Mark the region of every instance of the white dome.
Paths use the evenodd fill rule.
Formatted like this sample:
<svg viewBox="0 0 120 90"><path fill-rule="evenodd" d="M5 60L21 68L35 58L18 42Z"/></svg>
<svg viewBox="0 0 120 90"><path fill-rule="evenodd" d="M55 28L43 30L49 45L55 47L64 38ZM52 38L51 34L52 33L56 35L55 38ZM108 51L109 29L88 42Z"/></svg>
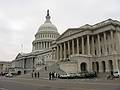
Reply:
<svg viewBox="0 0 120 90"><path fill-rule="evenodd" d="M32 44L33 44L33 51L38 51L38 50L42 51L51 47L51 45L52 41L56 40L59 36L59 34L57 30L56 26L51 23L49 14L49 10L47 10L47 12L46 21L43 23L45 24L43 24L39 27L38 31L35 36L35 39Z"/></svg>
<svg viewBox="0 0 120 90"><path fill-rule="evenodd" d="M38 30L38 32L45 31L53 31L58 32L56 26L51 23L52 22L46 22L48 23L44 22L46 23L42 24Z"/></svg>
<svg viewBox="0 0 120 90"><path fill-rule="evenodd" d="M42 31L46 32L50 31L54 32L58 32L56 26L51 23L49 14L49 10L47 11L46 22L45 20L44 24L42 24L39 28L37 33L40 33L41 31L44 32Z"/></svg>

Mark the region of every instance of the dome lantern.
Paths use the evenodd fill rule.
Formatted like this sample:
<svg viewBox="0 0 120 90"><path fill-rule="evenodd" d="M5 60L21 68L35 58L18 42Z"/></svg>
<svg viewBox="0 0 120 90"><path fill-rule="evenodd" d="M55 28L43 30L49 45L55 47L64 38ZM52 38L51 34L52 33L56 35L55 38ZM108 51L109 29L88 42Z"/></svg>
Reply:
<svg viewBox="0 0 120 90"><path fill-rule="evenodd" d="M50 18L51 18L49 14L49 10L48 8L47 13L46 19L45 23L51 23Z"/></svg>

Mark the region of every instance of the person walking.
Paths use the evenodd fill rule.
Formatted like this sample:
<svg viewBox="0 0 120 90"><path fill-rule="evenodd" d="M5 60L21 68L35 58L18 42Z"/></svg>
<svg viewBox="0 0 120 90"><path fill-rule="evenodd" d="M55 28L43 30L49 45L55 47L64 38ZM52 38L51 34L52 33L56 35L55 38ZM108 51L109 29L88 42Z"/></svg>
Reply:
<svg viewBox="0 0 120 90"><path fill-rule="evenodd" d="M47 67L45 65L45 71L47 71Z"/></svg>
<svg viewBox="0 0 120 90"><path fill-rule="evenodd" d="M38 77L39 79L39 75L40 75L38 71Z"/></svg>
<svg viewBox="0 0 120 90"><path fill-rule="evenodd" d="M35 75L35 79L37 75L35 71L34 77Z"/></svg>
<svg viewBox="0 0 120 90"><path fill-rule="evenodd" d="M54 72L52 72L52 81L55 77Z"/></svg>
<svg viewBox="0 0 120 90"><path fill-rule="evenodd" d="M49 74L49 80L51 80L52 73L50 71Z"/></svg>

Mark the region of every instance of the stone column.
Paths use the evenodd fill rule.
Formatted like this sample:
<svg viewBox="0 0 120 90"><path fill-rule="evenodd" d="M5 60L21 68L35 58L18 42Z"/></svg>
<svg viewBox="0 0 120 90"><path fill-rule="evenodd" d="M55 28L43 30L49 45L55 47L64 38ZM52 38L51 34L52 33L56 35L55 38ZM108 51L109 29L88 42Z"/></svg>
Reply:
<svg viewBox="0 0 120 90"><path fill-rule="evenodd" d="M25 67L25 60L23 58L23 70Z"/></svg>
<svg viewBox="0 0 120 90"><path fill-rule="evenodd" d="M59 46L57 44L57 57L56 55L58 61L60 56L59 57L60 54L59 53L60 49L59 51Z"/></svg>
<svg viewBox="0 0 120 90"><path fill-rule="evenodd" d="M90 55L90 42L89 35L87 35L87 47L88 55Z"/></svg>
<svg viewBox="0 0 120 90"><path fill-rule="evenodd" d="M41 42L39 42L39 49L41 49Z"/></svg>
<svg viewBox="0 0 120 90"><path fill-rule="evenodd" d="M94 40L94 36L92 36L92 55L95 55L95 49Z"/></svg>
<svg viewBox="0 0 120 90"><path fill-rule="evenodd" d="M116 57L113 61L113 71L118 71L119 70L118 65L118 59Z"/></svg>
<svg viewBox="0 0 120 90"><path fill-rule="evenodd" d="M62 44L60 44L60 60L62 60Z"/></svg>
<svg viewBox="0 0 120 90"><path fill-rule="evenodd" d="M40 50L40 42L38 42L38 50Z"/></svg>
<svg viewBox="0 0 120 90"><path fill-rule="evenodd" d="M64 61L66 58L66 43L64 41Z"/></svg>
<svg viewBox="0 0 120 90"><path fill-rule="evenodd" d="M70 58L70 42L68 40L68 54Z"/></svg>
<svg viewBox="0 0 120 90"><path fill-rule="evenodd" d="M116 44L116 51L119 52L120 49L120 42L119 42L119 32L116 30L116 32L115 32L115 44ZM117 29L117 28L116 28Z"/></svg>
<svg viewBox="0 0 120 90"><path fill-rule="evenodd" d="M45 41L44 43L44 49L45 47Z"/></svg>
<svg viewBox="0 0 120 90"><path fill-rule="evenodd" d="M79 54L79 38L77 38L77 54Z"/></svg>
<svg viewBox="0 0 120 90"><path fill-rule="evenodd" d="M72 41L72 53L74 56L74 38Z"/></svg>
<svg viewBox="0 0 120 90"><path fill-rule="evenodd" d="M39 42L37 42L37 48L39 51Z"/></svg>
<svg viewBox="0 0 120 90"><path fill-rule="evenodd" d="M34 67L35 65L35 60L33 56L32 61L32 69L36 68Z"/></svg>
<svg viewBox="0 0 120 90"><path fill-rule="evenodd" d="M99 62L99 72L103 72L103 67L102 62Z"/></svg>
<svg viewBox="0 0 120 90"><path fill-rule="evenodd" d="M37 41L36 43L36 51L37 49Z"/></svg>
<svg viewBox="0 0 120 90"><path fill-rule="evenodd" d="M100 38L99 34L97 34L98 42L98 52L100 56L101 54L101 49Z"/></svg>
<svg viewBox="0 0 120 90"><path fill-rule="evenodd" d="M84 49L84 37L82 35L81 39L82 37L82 54L85 54Z"/></svg>
<svg viewBox="0 0 120 90"><path fill-rule="evenodd" d="M48 42L48 48L50 48L50 42Z"/></svg>
<svg viewBox="0 0 120 90"><path fill-rule="evenodd" d="M54 60L54 48L52 48L52 60Z"/></svg>
<svg viewBox="0 0 120 90"><path fill-rule="evenodd" d="M108 72L110 71L109 65L109 61L107 60L106 62L105 60L106 72Z"/></svg>
<svg viewBox="0 0 120 90"><path fill-rule="evenodd" d="M104 54L107 54L107 42L106 37L106 33L104 31L103 35L104 33Z"/></svg>
<svg viewBox="0 0 120 90"><path fill-rule="evenodd" d="M114 53L115 52L114 45L113 33L112 29L110 32L111 34L111 39L112 49L112 53Z"/></svg>
<svg viewBox="0 0 120 90"><path fill-rule="evenodd" d="M42 48L44 48L44 42L42 42Z"/></svg>
<svg viewBox="0 0 120 90"><path fill-rule="evenodd" d="M50 48L48 46L48 42L46 42L46 48Z"/></svg>

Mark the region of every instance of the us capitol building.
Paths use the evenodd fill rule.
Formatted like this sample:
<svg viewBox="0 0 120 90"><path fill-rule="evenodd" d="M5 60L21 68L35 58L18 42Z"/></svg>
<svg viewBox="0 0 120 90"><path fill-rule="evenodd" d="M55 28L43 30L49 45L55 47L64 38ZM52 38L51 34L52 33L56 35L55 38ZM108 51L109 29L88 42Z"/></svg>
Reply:
<svg viewBox="0 0 120 90"><path fill-rule="evenodd" d="M98 72L104 73L112 71L120 71L120 22L116 20L109 19L101 22L94 25L91 25L87 24L78 28L70 28L60 35L57 30L56 26L54 26L50 20L49 9L47 12L46 21L39 27L38 31L35 35L35 39L32 43L32 52L28 53L20 53L16 56L15 60L12 61L11 70L20 74L24 74L33 71L38 71L46 67L54 67L56 64L58 68L59 66L59 70L61 70L67 73L77 73L86 71L91 72L95 71ZM55 67L54 70L56 69Z"/></svg>

